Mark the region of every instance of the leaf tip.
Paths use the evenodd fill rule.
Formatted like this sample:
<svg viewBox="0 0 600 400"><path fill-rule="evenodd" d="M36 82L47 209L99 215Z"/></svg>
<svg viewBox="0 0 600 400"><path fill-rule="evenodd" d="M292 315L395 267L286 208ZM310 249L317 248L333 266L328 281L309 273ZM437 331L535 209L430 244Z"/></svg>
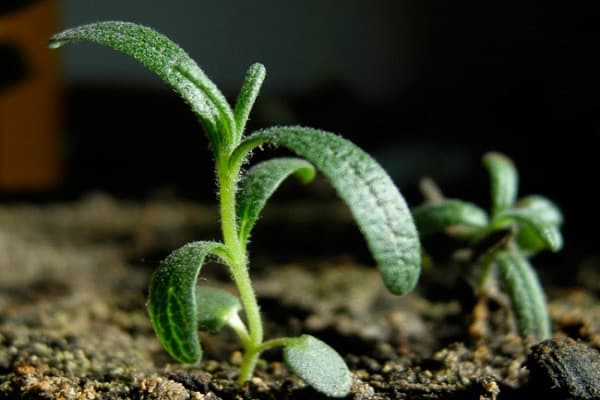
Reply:
<svg viewBox="0 0 600 400"><path fill-rule="evenodd" d="M49 49L57 49L63 46L65 43L64 41L57 37L57 35L55 35L51 37L48 42L47 45Z"/></svg>

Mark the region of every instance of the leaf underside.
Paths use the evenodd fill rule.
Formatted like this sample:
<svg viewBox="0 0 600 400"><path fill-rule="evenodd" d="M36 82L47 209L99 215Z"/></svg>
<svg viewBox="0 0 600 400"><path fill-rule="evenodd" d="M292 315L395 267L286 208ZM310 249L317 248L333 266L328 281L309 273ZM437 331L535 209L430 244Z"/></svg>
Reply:
<svg viewBox="0 0 600 400"><path fill-rule="evenodd" d="M381 273L386 287L394 294L405 294L414 288L420 274L420 245L414 222L403 198L389 176L375 160L351 142L331 133L305 127L275 127L255 133L245 139L255 147L264 142L288 148L309 161L330 180L340 196L349 207L361 231L366 238L368 245Z"/></svg>
<svg viewBox="0 0 600 400"><path fill-rule="evenodd" d="M413 210L413 217L420 235L425 236L442 231L447 228L457 225L476 228L483 228L487 226L489 221L486 213L480 208L472 203L451 199L446 199L438 202L427 203Z"/></svg>
<svg viewBox="0 0 600 400"><path fill-rule="evenodd" d="M250 234L252 229L267 201L283 181L292 174L296 174L300 180L304 183L311 181L314 177L315 173L314 167L306 161L298 158L277 158L262 162L252 167L245 175L240 183L238 195L238 207L239 235L242 242L246 241Z"/></svg>
<svg viewBox="0 0 600 400"><path fill-rule="evenodd" d="M545 296L542 288L537 276L532 267L522 255L513 252L505 251L499 253L494 257L499 270L501 279L510 297L519 332L522 337L526 337L532 335L541 340L548 338L550 335L550 320L547 309Z"/></svg>
<svg viewBox="0 0 600 400"><path fill-rule="evenodd" d="M238 298L226 291L217 288L201 286L196 286L196 303L197 329L203 331L215 333L228 323L231 317L243 308Z"/></svg>
<svg viewBox="0 0 600 400"><path fill-rule="evenodd" d="M352 385L352 376L347 366L342 358L335 350L325 343L315 337L308 335L302 335L290 345L284 347L283 353L285 361L292 371L312 387L330 397L344 397L349 393Z"/></svg>
<svg viewBox="0 0 600 400"><path fill-rule="evenodd" d="M188 363L193 363L202 359L202 353L198 333L196 294L196 287L198 276L206 256L222 245L216 242L193 242L173 251L161 264L152 276L149 286L148 311L153 329L166 351L174 358L181 362Z"/></svg>
<svg viewBox="0 0 600 400"><path fill-rule="evenodd" d="M124 53L136 59L160 77L178 93L188 104L201 121L214 145L218 145L215 141L231 141L231 137L218 137L215 132L220 129L221 134L232 135L235 131L235 124L233 113L224 96L216 86L205 74L188 54L176 44L164 35L144 26L128 22L114 21L107 21L84 25L63 31L53 36L50 40L49 47L56 48L71 42L91 42L107 46Z"/></svg>
<svg viewBox="0 0 600 400"><path fill-rule="evenodd" d="M494 216L510 207L516 199L518 187L518 175L515 167L512 161L506 156L500 153L490 152L483 155L483 164L488 170L490 176L491 188L492 216Z"/></svg>

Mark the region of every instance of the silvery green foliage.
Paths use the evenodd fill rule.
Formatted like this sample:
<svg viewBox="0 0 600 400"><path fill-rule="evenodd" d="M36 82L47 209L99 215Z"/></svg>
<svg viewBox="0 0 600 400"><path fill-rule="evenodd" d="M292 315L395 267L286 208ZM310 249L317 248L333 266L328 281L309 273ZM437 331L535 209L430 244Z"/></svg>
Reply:
<svg viewBox="0 0 600 400"><path fill-rule="evenodd" d="M521 336L526 337L532 335L537 338L543 339L549 337L551 333L550 326L550 320L546 308L546 302L544 293L538 278L534 270L525 257L515 251L500 251L494 256L498 269L500 278L506 288L512 303L518 329Z"/></svg>
<svg viewBox="0 0 600 400"><path fill-rule="evenodd" d="M275 127L244 136L246 124L265 77L265 67L255 63L248 70L236 103L233 109L218 88L182 49L165 36L149 28L128 22L110 21L80 26L54 35L48 44L54 49L71 42L92 42L111 47L135 58L160 77L188 103L208 136L215 159L221 216L222 242L193 242L173 251L161 264L150 280L148 310L153 328L163 346L170 355L182 362L199 362L203 355L197 332L201 330L215 332L227 326L237 333L245 350L238 381L243 382L251 377L260 353L270 348L280 346L291 369L316 389L330 396L340 397L349 393L352 381L350 372L343 360L331 347L311 336L263 340L263 330L257 302L248 275L246 246L253 227L268 199L288 176L296 175L305 183L311 181L317 170L326 176L349 207L365 237L387 287L394 293L404 294L415 286L420 270L420 250L417 232L411 215L401 195L385 171L366 153L350 142L332 133L304 127ZM205 259L210 256L217 259L228 267L239 294L239 298L227 292L209 287L197 287L197 280ZM252 167L244 174L242 170L252 151L263 144L287 147L303 158L281 158L265 161ZM241 310L245 313L247 326L238 314Z"/></svg>
<svg viewBox="0 0 600 400"><path fill-rule="evenodd" d="M484 281L489 273L490 267L496 266L501 279L511 299L514 313L520 333L524 336L531 334L542 340L550 335L549 319L544 296L536 274L525 257L546 249L556 252L561 249L563 243L560 228L563 218L559 209L551 200L539 195L533 195L517 200L518 184L518 174L513 162L505 155L495 152L484 154L483 161L490 177L492 211L488 214L482 209L471 203L456 199L444 199L428 202L414 209L413 214L419 232L422 237L441 232L447 233L467 241L469 245L475 246L499 233L505 233L500 242L492 245L480 260Z"/></svg>
<svg viewBox="0 0 600 400"><path fill-rule="evenodd" d="M321 340L309 335L303 335L284 347L283 352L286 363L291 369L307 383L323 393L331 397L345 397L350 390L352 383L352 377L345 365L344 361L335 350ZM320 368L315 368L315 366L323 366Z"/></svg>

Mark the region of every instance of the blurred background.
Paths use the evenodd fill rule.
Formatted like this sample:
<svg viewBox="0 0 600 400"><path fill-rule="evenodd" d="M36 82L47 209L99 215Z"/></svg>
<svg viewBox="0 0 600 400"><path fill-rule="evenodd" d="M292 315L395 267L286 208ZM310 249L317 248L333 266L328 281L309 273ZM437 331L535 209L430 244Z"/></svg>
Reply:
<svg viewBox="0 0 600 400"><path fill-rule="evenodd" d="M301 2L224 0L220 1L163 1L1 0L0 11L0 197L3 202L76 199L92 190L104 190L118 197L142 199L162 191L205 202L214 201L213 172L207 142L185 104L158 79L128 57L94 45L74 45L54 53L45 47L47 37L54 31L79 24L110 19L130 20L153 27L182 45L233 103L247 67L255 61L263 62L268 70L265 86L252 115L251 130L275 124L300 124L330 130L349 138L375 156L389 172L413 206L422 201L416 185L422 176L434 177L449 197L461 197L487 206L488 181L479 159L485 150L503 151L515 160L521 175L521 194L541 193L555 200L566 213L566 243L597 253L594 228L598 226L597 197L600 132L598 58L598 15L577 2L447 2L403 0L345 1L306 0ZM288 189L278 199L297 196L295 189ZM330 196L311 193L308 188L302 196Z"/></svg>

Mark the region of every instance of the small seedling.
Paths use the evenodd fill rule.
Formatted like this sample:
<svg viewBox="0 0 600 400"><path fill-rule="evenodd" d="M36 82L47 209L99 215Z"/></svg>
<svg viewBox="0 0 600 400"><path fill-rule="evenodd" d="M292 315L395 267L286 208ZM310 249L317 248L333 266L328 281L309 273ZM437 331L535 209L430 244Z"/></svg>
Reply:
<svg viewBox="0 0 600 400"><path fill-rule="evenodd" d="M304 127L273 127L245 136L245 126L265 76L265 68L260 64L253 64L248 70L233 110L221 92L188 55L165 36L149 28L126 22L101 22L70 29L53 36L49 44L53 49L70 42L87 41L109 46L132 56L161 77L188 103L207 135L214 155L223 241L204 241L187 244L171 253L152 276L149 288L148 311L153 328L166 351L180 362L194 363L200 361L203 355L197 331L216 332L228 325L240 338L244 353L240 368L239 383L250 380L261 352L282 346L284 359L292 371L317 390L329 396L345 396L351 388L351 375L343 359L329 345L310 335L264 340L259 307L248 273L247 246L252 230L266 202L284 179L293 174L308 183L318 170L330 180L341 198L346 202L365 238L387 287L392 293L405 294L415 286L420 270L420 249L417 232L411 215L401 195L387 174L372 158L349 141L331 133ZM206 256L215 258L227 267L237 288L239 298L223 290L196 285ZM256 164L245 172L243 168L253 151L265 144L286 147L303 158L276 158Z"/></svg>
<svg viewBox="0 0 600 400"><path fill-rule="evenodd" d="M503 154L490 152L484 155L483 162L489 173L491 181L491 212L489 216L485 211L472 203L460 200L444 198L435 187L429 186L429 201L412 211L421 237L436 233L443 232L468 242L471 248L477 248L484 244L484 250L476 262L476 285L482 292L496 271L510 298L519 333L524 337L531 335L540 340L550 337L550 322L544 294L537 276L527 258L541 250L559 251L562 246L562 238L560 230L562 215L558 207L545 197L539 196L527 196L517 201L518 175L512 161Z"/></svg>

